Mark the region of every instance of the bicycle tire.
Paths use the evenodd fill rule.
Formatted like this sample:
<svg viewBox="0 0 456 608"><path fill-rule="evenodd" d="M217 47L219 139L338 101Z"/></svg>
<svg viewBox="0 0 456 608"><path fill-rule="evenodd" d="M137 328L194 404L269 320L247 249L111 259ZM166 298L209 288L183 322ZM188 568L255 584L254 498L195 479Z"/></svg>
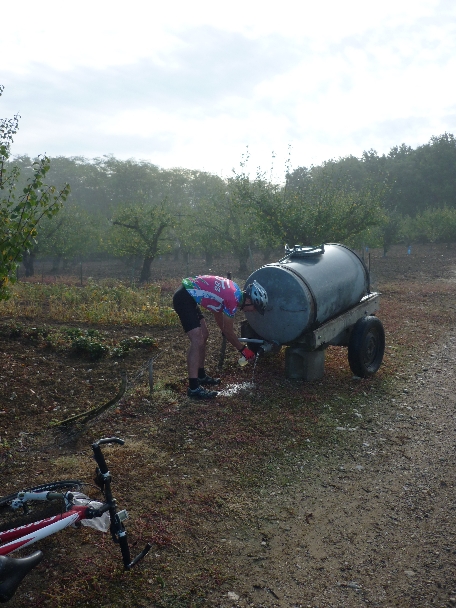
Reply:
<svg viewBox="0 0 456 608"><path fill-rule="evenodd" d="M25 491L30 492L40 492L47 491L54 492L81 491L82 487L87 484L79 480L58 480L60 481L49 482L36 486L24 488L7 496L0 498L0 532L12 527L17 527L55 515L62 512L63 503L59 501L27 501L27 511L20 509L11 509L11 502L16 499L19 492Z"/></svg>

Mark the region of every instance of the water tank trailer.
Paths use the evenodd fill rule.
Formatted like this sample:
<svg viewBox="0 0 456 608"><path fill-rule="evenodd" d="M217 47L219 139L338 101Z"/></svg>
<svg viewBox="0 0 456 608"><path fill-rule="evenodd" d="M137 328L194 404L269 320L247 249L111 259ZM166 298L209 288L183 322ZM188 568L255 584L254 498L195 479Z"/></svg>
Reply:
<svg viewBox="0 0 456 608"><path fill-rule="evenodd" d="M254 271L247 279L246 286L256 280L266 289L268 296L268 306L263 316L256 313L246 313L246 318L241 327L241 337L253 349L276 350L285 345L285 373L288 378L298 378L309 381L320 378L324 373L325 350L329 345L348 346L348 359L351 370L358 377L372 376L380 368L385 348L385 336L382 323L375 315L379 308L380 294L370 291L370 275L364 261L352 250L344 245L331 243L314 247L294 246L285 248L285 256L278 262L266 265Z"/></svg>

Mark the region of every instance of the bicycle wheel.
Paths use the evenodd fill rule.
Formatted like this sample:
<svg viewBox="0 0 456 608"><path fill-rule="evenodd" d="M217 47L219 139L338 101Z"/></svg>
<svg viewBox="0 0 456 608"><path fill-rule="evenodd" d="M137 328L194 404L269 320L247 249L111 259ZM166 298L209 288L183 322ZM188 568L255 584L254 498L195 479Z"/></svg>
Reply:
<svg viewBox="0 0 456 608"><path fill-rule="evenodd" d="M15 509L11 507L12 502L17 498L19 492L25 491L30 492L40 492L47 491L64 493L68 491L80 491L85 484L79 480L60 480L22 489L5 497L0 498L0 532L9 528L23 525L61 513L64 509L64 505L63 501L28 501L23 508Z"/></svg>

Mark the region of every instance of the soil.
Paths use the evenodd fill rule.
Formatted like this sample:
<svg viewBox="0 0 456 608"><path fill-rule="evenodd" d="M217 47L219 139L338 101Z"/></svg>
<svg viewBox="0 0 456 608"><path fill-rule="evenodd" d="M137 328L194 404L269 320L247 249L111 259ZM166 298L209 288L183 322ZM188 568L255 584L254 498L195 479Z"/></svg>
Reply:
<svg viewBox="0 0 456 608"><path fill-rule="evenodd" d="M350 450L335 450L323 459L319 453L310 461L302 461L303 480L289 491L276 487L267 488L258 516L263 522L260 542L248 543L243 539L236 570L235 594L245 598L244 602L224 602L219 605L304 607L413 606L456 606L456 564L454 491L455 449L455 397L456 332L452 332L444 344L434 350L389 404L370 400L368 405L372 422L369 429L355 426Z"/></svg>
<svg viewBox="0 0 456 608"><path fill-rule="evenodd" d="M128 528L134 553L150 540L154 549L137 568L126 576L120 569L116 546L85 531L68 530L39 544L46 558L23 582L10 606L108 606L301 608L456 606L455 472L456 246L421 246L408 255L404 248L395 248L385 257L376 250L370 259L374 287L383 292L380 316L388 336L384 364L372 379L358 380L350 373L340 348L328 351L324 380L309 384L283 379L283 358L261 360L256 371L237 368L237 354L228 346L222 373L223 385L234 389L211 403L193 403L185 397L185 337L179 328L98 328L114 341L137 334L153 336L158 342L154 350L140 349L120 360L109 357L95 361L80 357L63 345L50 347L36 329L41 320L20 319L22 329L14 334L12 319L3 319L0 352L2 358L0 408L0 494L62 476L91 478L90 443L101 436L118 435L126 438L126 446L106 449L110 468L115 474L115 493L120 506L132 512ZM114 408L90 423L55 428L50 424L108 401L118 392L122 370L129 375L128 393ZM220 346L219 337L212 326L208 369L216 371ZM148 374L151 358L155 385L151 393Z"/></svg>

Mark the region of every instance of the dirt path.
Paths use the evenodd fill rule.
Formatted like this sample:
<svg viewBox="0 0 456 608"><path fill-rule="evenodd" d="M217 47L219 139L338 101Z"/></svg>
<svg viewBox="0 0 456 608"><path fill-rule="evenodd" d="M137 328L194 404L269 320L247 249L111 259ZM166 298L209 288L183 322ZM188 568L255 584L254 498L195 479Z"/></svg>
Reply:
<svg viewBox="0 0 456 608"><path fill-rule="evenodd" d="M288 488L269 488L259 509L257 532L237 530L226 542L231 544L236 583L229 595L213 601L217 606L294 607L359 607L364 606L399 607L456 606L456 564L454 479L455 461L455 401L456 332L452 332L444 346L429 353L429 359L411 371L401 393L390 403L370 401L362 410L354 413L353 426L339 431L350 435L348 444L308 461L295 462L294 467L302 470L302 483Z"/></svg>

